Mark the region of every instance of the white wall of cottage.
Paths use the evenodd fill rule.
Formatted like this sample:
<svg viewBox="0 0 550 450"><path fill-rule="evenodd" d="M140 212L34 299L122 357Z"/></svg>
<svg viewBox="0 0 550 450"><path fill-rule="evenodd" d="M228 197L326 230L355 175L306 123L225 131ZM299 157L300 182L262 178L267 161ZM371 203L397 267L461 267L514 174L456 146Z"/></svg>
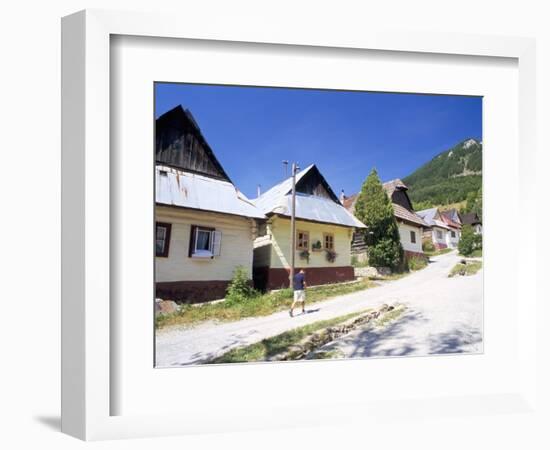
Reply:
<svg viewBox="0 0 550 450"><path fill-rule="evenodd" d="M175 281L189 281L230 280L236 267L241 266L245 267L251 279L253 252L253 243L255 228L251 219L231 215L176 208L156 207L156 221L172 223L168 257L156 257L155 271L156 281L160 282ZM192 258L188 256L191 225L210 227L222 232L221 251L220 255L212 258Z"/></svg>
<svg viewBox="0 0 550 450"><path fill-rule="evenodd" d="M398 225L401 243L404 250L417 253L422 253L422 228L407 224L402 222L398 222ZM416 241L414 244L411 239L411 232L414 232L416 237Z"/></svg>

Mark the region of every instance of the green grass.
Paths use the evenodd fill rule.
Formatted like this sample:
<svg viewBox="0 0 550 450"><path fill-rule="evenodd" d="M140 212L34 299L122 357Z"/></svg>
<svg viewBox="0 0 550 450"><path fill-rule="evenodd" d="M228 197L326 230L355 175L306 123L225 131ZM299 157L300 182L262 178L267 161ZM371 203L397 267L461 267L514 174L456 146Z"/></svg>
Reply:
<svg viewBox="0 0 550 450"><path fill-rule="evenodd" d="M306 337L319 330L333 326L346 321L351 318L358 316L369 310L365 310L338 317L331 319L319 321L305 326L293 329L273 337L268 338L254 344L234 349L208 362L210 364L232 363L265 361L277 355L286 351L291 346L297 343Z"/></svg>
<svg viewBox="0 0 550 450"><path fill-rule="evenodd" d="M449 273L448 277L452 277L460 275L473 275L481 269L482 265L481 261L475 261L473 262L468 262L465 264L459 263L454 266Z"/></svg>
<svg viewBox="0 0 550 450"><path fill-rule="evenodd" d="M424 253L428 256L436 256L446 254L451 252L455 249L451 248L442 248L442 249L431 252L425 251Z"/></svg>
<svg viewBox="0 0 550 450"><path fill-rule="evenodd" d="M396 319L403 314L406 309L407 308L403 305L399 305L394 309L384 314L378 319L375 321L375 325L379 327L382 327L386 325L390 322Z"/></svg>
<svg viewBox="0 0 550 450"><path fill-rule="evenodd" d="M474 257L481 257L483 256L483 252L482 249L476 249L469 255L465 255L459 254L462 256L473 258Z"/></svg>
<svg viewBox="0 0 550 450"><path fill-rule="evenodd" d="M427 258L423 257L410 257L407 262L409 268L411 271L415 271L420 270L426 267L427 267L428 263Z"/></svg>
<svg viewBox="0 0 550 450"><path fill-rule="evenodd" d="M291 307L293 293L291 289L284 289L279 291L256 296L239 302L225 302L211 303L198 306L183 305L179 311L173 314L161 315L156 316L156 329L176 325L190 325L209 320L228 321L236 321L248 317L264 316ZM343 283L307 288L306 301L309 303L326 300L338 296L371 288L376 285L367 279L353 283Z"/></svg>

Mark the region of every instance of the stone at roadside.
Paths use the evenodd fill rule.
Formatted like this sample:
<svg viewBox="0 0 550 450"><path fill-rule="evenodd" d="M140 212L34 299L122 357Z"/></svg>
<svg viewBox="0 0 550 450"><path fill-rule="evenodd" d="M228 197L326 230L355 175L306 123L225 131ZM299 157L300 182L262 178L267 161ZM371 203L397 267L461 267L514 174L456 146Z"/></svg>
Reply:
<svg viewBox="0 0 550 450"><path fill-rule="evenodd" d="M174 301L166 300L160 300L159 302L158 298L155 302L155 309L158 314L171 314L177 312L178 308L178 306Z"/></svg>
<svg viewBox="0 0 550 450"><path fill-rule="evenodd" d="M391 275L391 269L385 267L381 267L375 268L377 267L366 266L368 267L355 267L354 272L356 277L377 278L383 277Z"/></svg>

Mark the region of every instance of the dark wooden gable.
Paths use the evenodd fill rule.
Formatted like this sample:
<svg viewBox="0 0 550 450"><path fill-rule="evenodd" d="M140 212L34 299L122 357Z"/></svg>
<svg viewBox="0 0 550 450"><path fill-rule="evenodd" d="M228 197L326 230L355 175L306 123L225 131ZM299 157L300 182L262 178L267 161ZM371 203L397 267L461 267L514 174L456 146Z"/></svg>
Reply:
<svg viewBox="0 0 550 450"><path fill-rule="evenodd" d="M231 181L203 136L191 113L180 105L160 116L156 121L155 137L156 151L156 162L179 168L191 172L214 178Z"/></svg>
<svg viewBox="0 0 550 450"><path fill-rule="evenodd" d="M413 211L413 207L409 197L406 191L406 189L402 188L396 188L393 193L391 198L392 202L393 203L397 204L405 208L410 211Z"/></svg>
<svg viewBox="0 0 550 450"><path fill-rule="evenodd" d="M296 192L304 194L327 198L332 200L337 203L340 203L338 198L334 193L316 166L314 166L296 183Z"/></svg>

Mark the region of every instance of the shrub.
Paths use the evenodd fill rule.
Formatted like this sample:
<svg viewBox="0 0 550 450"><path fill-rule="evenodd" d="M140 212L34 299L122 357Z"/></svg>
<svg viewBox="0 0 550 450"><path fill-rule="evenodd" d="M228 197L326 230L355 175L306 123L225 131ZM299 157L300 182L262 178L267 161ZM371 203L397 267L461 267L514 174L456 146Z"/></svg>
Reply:
<svg viewBox="0 0 550 450"><path fill-rule="evenodd" d="M482 243L482 235L480 234L474 234L474 245L475 249L481 249L483 248Z"/></svg>
<svg viewBox="0 0 550 450"><path fill-rule="evenodd" d="M375 267L383 267L398 268L402 266L403 260L403 250L400 242L396 242L390 238L386 238L381 240L377 243L369 248L369 264Z"/></svg>
<svg viewBox="0 0 550 450"><path fill-rule="evenodd" d="M419 270L425 268L427 265L427 261L425 257L414 256L409 258L408 259L408 268L413 271Z"/></svg>
<svg viewBox="0 0 550 450"><path fill-rule="evenodd" d="M471 255L476 248L477 243L478 239L474 233L473 228L469 225L465 225L462 229L462 231L458 246L459 253L465 256Z"/></svg>
<svg viewBox="0 0 550 450"><path fill-rule="evenodd" d="M258 294L251 285L246 268L238 265L234 271L232 279L226 291L226 302L231 303L241 302L254 297Z"/></svg>
<svg viewBox="0 0 550 450"><path fill-rule="evenodd" d="M427 239L422 241L422 248L424 252L433 253L436 251L435 245L434 245L432 240L431 239Z"/></svg>

